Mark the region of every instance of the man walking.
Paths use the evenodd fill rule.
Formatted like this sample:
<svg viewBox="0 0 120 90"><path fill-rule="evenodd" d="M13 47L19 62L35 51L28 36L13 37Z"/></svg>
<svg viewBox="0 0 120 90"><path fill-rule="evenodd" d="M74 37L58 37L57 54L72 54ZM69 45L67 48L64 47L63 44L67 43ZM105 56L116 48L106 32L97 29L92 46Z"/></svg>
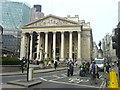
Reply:
<svg viewBox="0 0 120 90"><path fill-rule="evenodd" d="M24 56L21 61L21 63L22 73L24 73L24 69L26 62L26 58Z"/></svg>
<svg viewBox="0 0 120 90"><path fill-rule="evenodd" d="M57 60L54 60L54 67L56 71L57 65Z"/></svg>
<svg viewBox="0 0 120 90"><path fill-rule="evenodd" d="M73 73L74 65L71 59L67 64L68 70L67 69L67 74L68 78L70 75L73 76Z"/></svg>
<svg viewBox="0 0 120 90"><path fill-rule="evenodd" d="M91 75L91 83L92 85L92 80L96 82L94 83L97 84L98 76L98 67L95 63L94 60L90 66L90 68L89 72Z"/></svg>

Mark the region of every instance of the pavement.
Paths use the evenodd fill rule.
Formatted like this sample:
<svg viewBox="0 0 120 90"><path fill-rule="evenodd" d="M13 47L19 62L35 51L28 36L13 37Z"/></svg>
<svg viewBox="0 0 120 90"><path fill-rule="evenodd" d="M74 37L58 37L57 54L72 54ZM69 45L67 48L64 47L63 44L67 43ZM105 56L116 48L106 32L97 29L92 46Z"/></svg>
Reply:
<svg viewBox="0 0 120 90"><path fill-rule="evenodd" d="M33 78L33 79L29 81L22 79L11 81L8 82L6 86L3 86L3 88L12 88L15 87L13 88L17 87L15 88L20 87L28 87L42 83L42 81L38 80ZM58 71L67 69L67 67L60 67L56 68L56 71L54 67L48 67L50 68L45 69L47 68L43 69L41 69L35 70L33 69L33 74L40 73L44 73ZM14 75L12 76L17 75L27 75L27 71L23 71L25 72L23 74L22 71L18 71L20 72L14 72L0 73L0 76L11 76ZM30 65L30 68L36 68L38 67L39 69L39 65Z"/></svg>
<svg viewBox="0 0 120 90"><path fill-rule="evenodd" d="M32 65L31 63L30 68L33 68L33 72L34 74L38 73L42 73L45 72L43 73L47 72L51 72L56 71L63 70L67 69L67 67L59 67L55 70L54 67L52 67L41 69L34 70L34 68L39 68L41 66L37 65ZM23 75L27 74L27 70L26 72L25 70L23 74L22 71L17 71L19 72L12 72L0 73L0 76L5 76L18 75Z"/></svg>

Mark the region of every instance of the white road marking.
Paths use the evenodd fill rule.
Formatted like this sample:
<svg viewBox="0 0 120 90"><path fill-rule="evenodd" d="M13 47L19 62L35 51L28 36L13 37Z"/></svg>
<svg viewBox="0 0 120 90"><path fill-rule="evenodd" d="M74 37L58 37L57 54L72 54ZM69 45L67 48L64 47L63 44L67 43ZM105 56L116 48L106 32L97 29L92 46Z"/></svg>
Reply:
<svg viewBox="0 0 120 90"><path fill-rule="evenodd" d="M101 78L103 76L101 75L98 77Z"/></svg>
<svg viewBox="0 0 120 90"><path fill-rule="evenodd" d="M80 86L85 87L98 88L100 87L95 86L83 85L72 83L63 82L50 80L48 82L58 83L70 85Z"/></svg>
<svg viewBox="0 0 120 90"><path fill-rule="evenodd" d="M90 79L86 79L74 78L69 78L69 81L67 82L73 82L77 83L84 82L88 82L89 80Z"/></svg>
<svg viewBox="0 0 120 90"><path fill-rule="evenodd" d="M65 74L61 74L62 76L67 77L67 75Z"/></svg>
<svg viewBox="0 0 120 90"><path fill-rule="evenodd" d="M48 81L48 80L41 77L39 77L41 80Z"/></svg>
<svg viewBox="0 0 120 90"><path fill-rule="evenodd" d="M62 78L56 75L52 75L52 76L58 78Z"/></svg>

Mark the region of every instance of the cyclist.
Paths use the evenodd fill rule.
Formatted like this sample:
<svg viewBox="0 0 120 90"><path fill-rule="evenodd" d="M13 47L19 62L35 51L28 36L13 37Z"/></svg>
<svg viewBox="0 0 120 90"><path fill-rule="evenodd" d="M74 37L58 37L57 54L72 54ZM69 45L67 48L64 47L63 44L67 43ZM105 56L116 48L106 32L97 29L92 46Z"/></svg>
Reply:
<svg viewBox="0 0 120 90"><path fill-rule="evenodd" d="M92 81L95 81L95 84L97 84L98 76L98 67L95 63L94 60L90 66L89 74L90 73L91 74L91 85L93 82Z"/></svg>
<svg viewBox="0 0 120 90"><path fill-rule="evenodd" d="M85 76L87 68L86 64L85 63L84 61L81 66L78 68L80 68L80 72L79 75L81 76Z"/></svg>

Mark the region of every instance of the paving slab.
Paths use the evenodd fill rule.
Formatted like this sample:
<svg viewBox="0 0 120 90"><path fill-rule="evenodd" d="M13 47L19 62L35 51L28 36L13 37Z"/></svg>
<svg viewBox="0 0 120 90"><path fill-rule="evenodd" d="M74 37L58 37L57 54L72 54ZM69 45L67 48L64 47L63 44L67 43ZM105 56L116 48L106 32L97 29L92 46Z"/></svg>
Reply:
<svg viewBox="0 0 120 90"><path fill-rule="evenodd" d="M19 79L21 80L9 81L7 84L17 85L27 87L33 86L38 84L42 83L42 81L38 79L34 79L30 81L28 81L24 79Z"/></svg>

